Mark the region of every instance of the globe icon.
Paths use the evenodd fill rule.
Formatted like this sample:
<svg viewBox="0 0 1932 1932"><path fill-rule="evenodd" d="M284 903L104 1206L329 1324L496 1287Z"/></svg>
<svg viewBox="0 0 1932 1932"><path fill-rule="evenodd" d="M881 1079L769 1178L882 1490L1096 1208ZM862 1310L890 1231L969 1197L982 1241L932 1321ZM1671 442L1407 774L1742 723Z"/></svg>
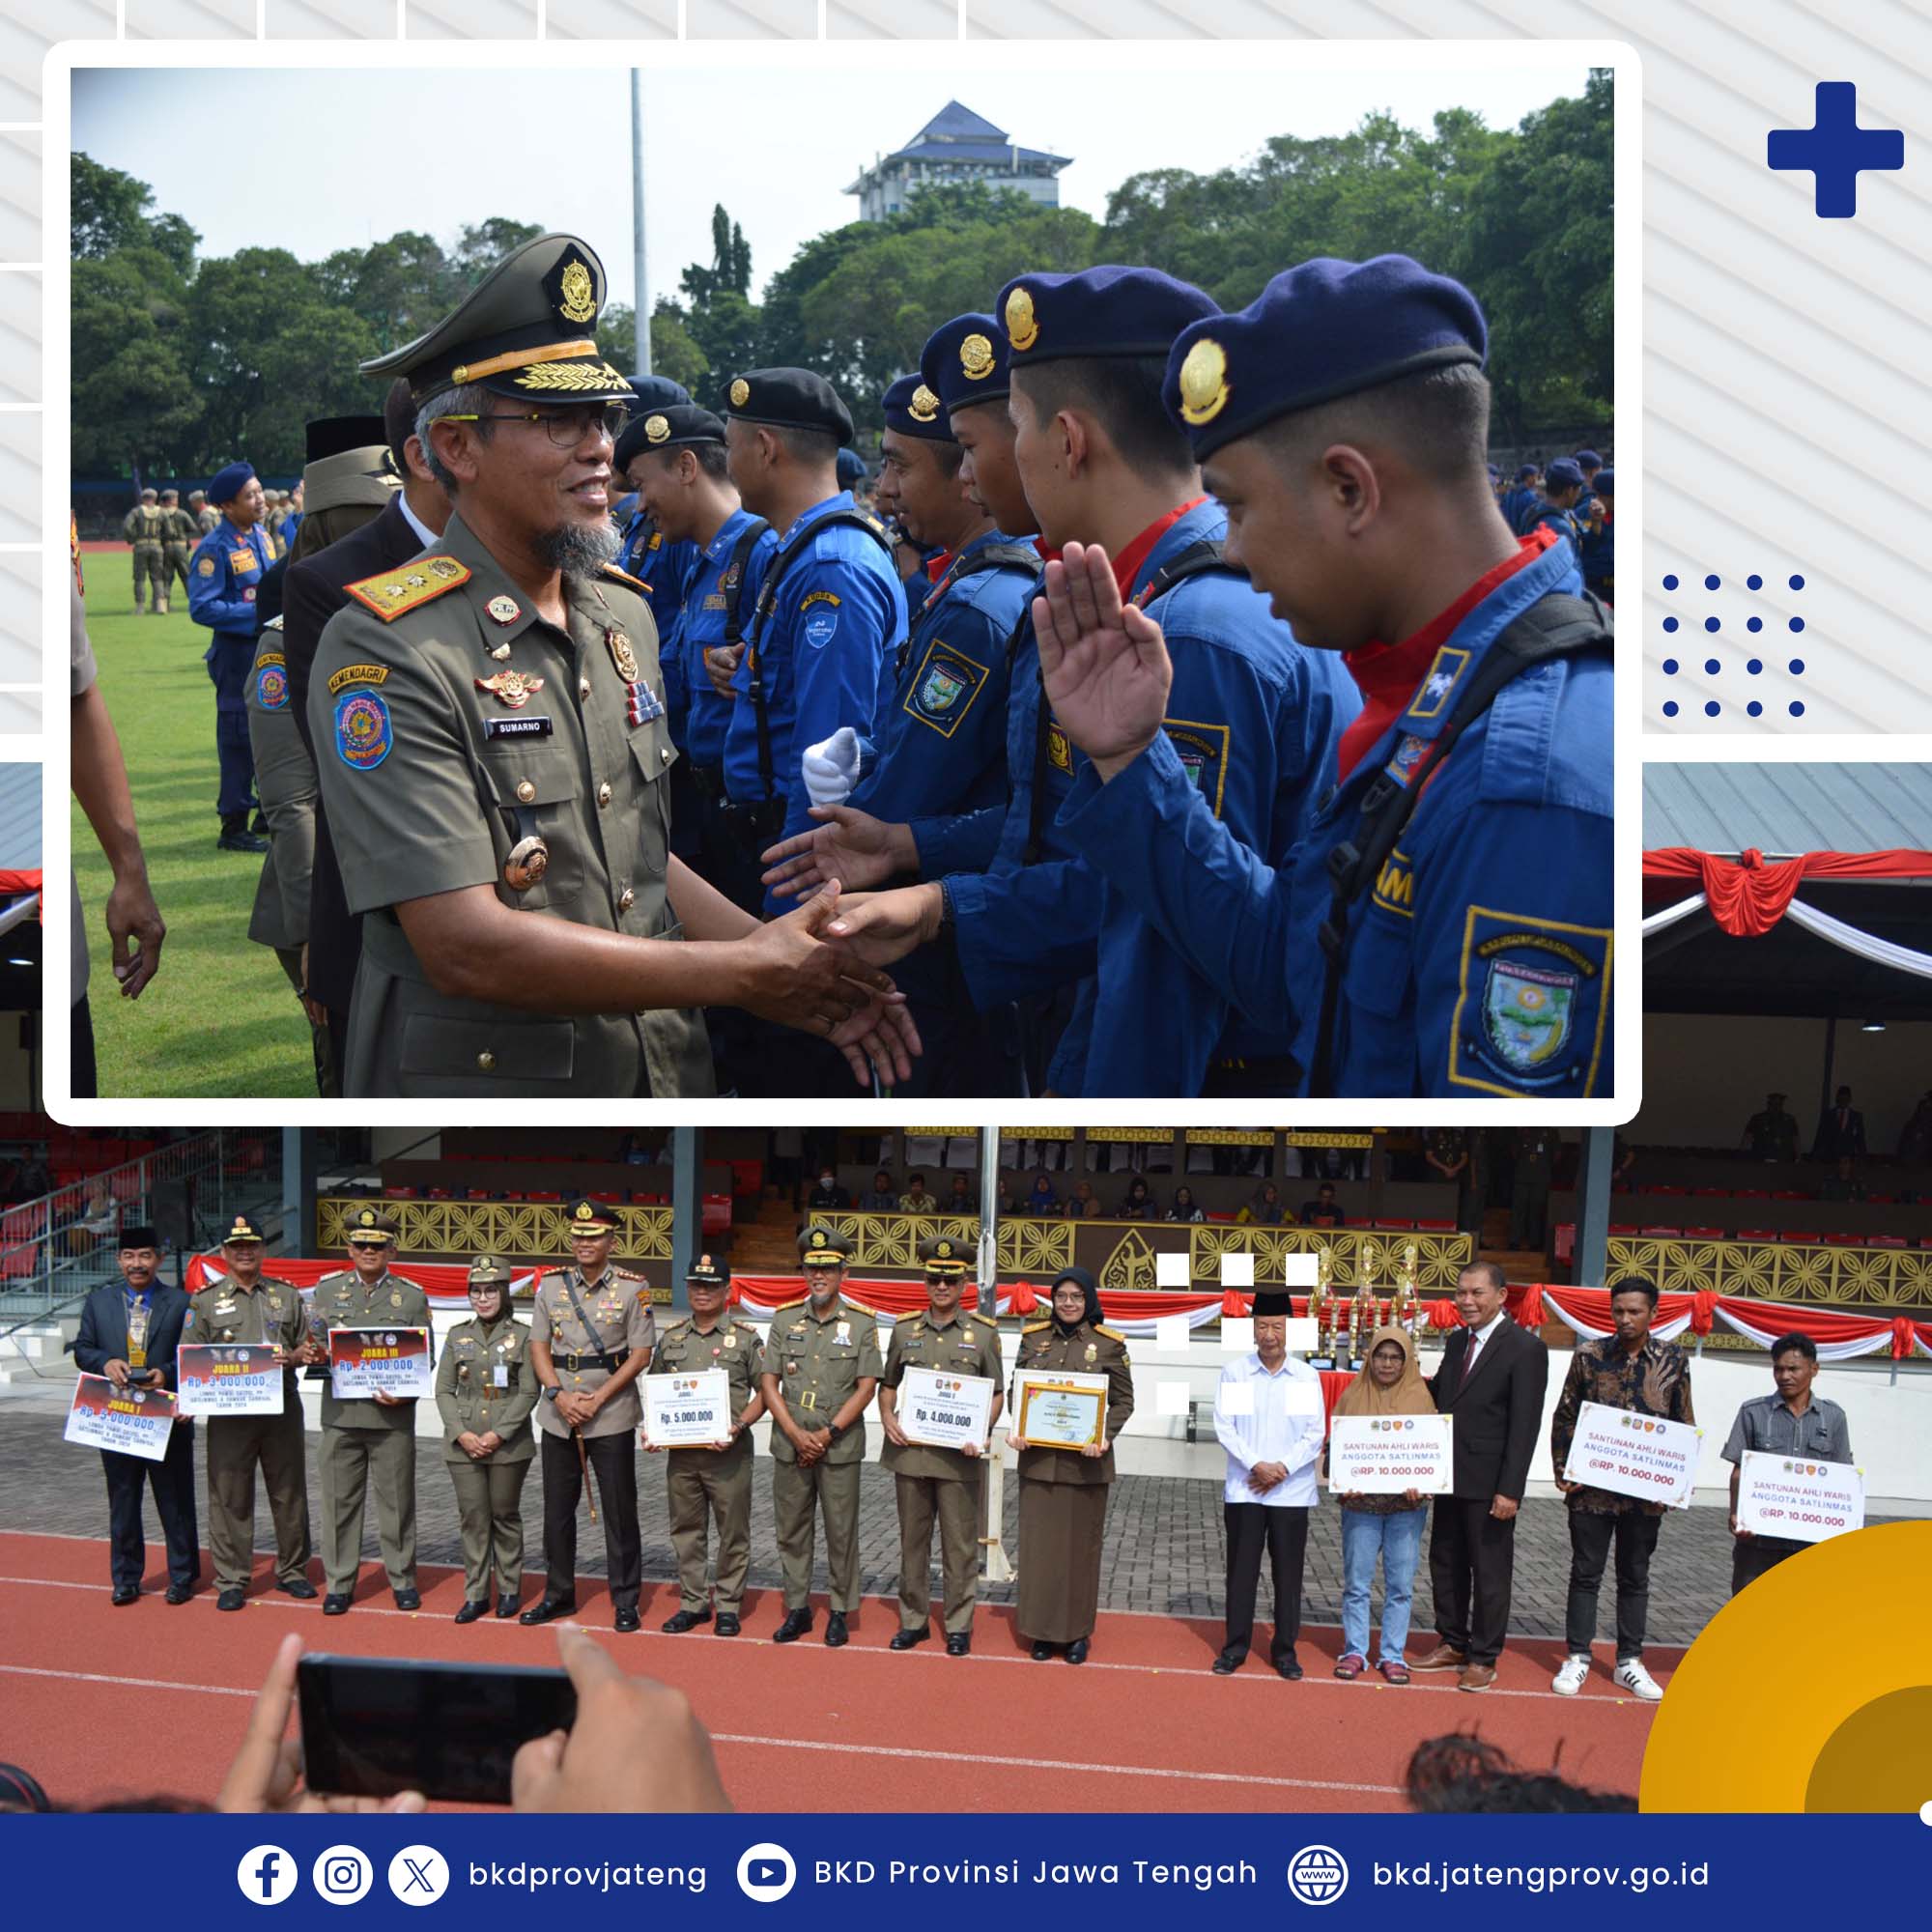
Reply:
<svg viewBox="0 0 1932 1932"><path fill-rule="evenodd" d="M1349 1880L1348 1866L1341 1854L1329 1846L1310 1845L1297 1852L1290 1861L1287 1874L1290 1890L1298 1901L1313 1907L1335 1903L1346 1890Z"/></svg>

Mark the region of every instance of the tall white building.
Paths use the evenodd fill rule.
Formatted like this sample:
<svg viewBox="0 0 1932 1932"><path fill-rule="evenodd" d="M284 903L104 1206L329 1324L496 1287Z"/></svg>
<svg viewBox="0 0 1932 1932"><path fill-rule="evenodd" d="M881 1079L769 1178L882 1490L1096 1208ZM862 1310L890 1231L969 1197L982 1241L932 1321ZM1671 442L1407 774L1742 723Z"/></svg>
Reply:
<svg viewBox="0 0 1932 1932"><path fill-rule="evenodd" d="M903 211L920 188L932 185L982 181L989 188L1018 190L1042 207L1058 207L1058 175L1070 159L1012 144L1006 132L954 100L950 102L902 149L875 158L843 192L860 197L862 219L877 221Z"/></svg>

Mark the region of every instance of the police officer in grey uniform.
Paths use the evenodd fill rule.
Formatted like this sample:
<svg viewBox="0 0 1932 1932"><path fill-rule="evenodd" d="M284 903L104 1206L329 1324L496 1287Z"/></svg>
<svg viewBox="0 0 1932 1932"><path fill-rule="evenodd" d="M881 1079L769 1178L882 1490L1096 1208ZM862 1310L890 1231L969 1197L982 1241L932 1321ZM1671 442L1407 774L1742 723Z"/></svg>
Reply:
<svg viewBox="0 0 1932 1932"><path fill-rule="evenodd" d="M351 912L365 914L344 1081L351 1096L704 1096L714 1090L702 1005L734 1004L838 1043L867 1087L867 1055L910 1072L911 1022L882 1000L891 982L815 938L836 906L761 925L669 855L668 770L673 760L656 631L639 582L614 569L607 484L632 388L593 341L605 288L602 263L577 237L548 234L508 254L444 322L362 371L409 378L425 459L455 509L436 547L398 568L354 582L318 644L307 703L324 801ZM695 954L679 939L719 942Z"/></svg>
<svg viewBox="0 0 1932 1932"><path fill-rule="evenodd" d="M789 1643L810 1630L815 1507L824 1517L830 1584L826 1644L835 1648L848 1641L847 1620L860 1605L858 1517L865 1436L864 1415L882 1373L873 1311L843 1296L840 1286L851 1244L846 1236L823 1226L811 1226L798 1237L808 1287L808 1296L781 1306L771 1321L761 1366L761 1386L772 1420L773 1498L787 1613L773 1640Z"/></svg>
<svg viewBox="0 0 1932 1932"><path fill-rule="evenodd" d="M717 1524L716 1635L736 1637L741 1632L740 1607L749 1563L753 1454L751 1428L766 1411L758 1381L761 1340L755 1327L725 1310L731 1273L725 1259L706 1253L696 1257L686 1277L691 1315L668 1322L653 1359L653 1373L683 1374L720 1371L728 1377L731 1421L728 1438L710 1446L668 1449L666 1485L670 1535L678 1565L681 1605L661 1628L678 1634L713 1620L713 1603L706 1590L707 1522ZM647 1452L658 1453L646 1437L642 1443Z"/></svg>
<svg viewBox="0 0 1932 1932"><path fill-rule="evenodd" d="M879 1394L879 1412L887 1442L880 1461L895 1476L901 1545L899 1594L901 1625L889 1647L902 1651L929 1639L931 1533L935 1516L940 1527L947 1651L950 1656L969 1655L979 1565L983 1466L980 1449L934 1446L910 1437L898 1418L898 1392L910 1368L991 1380L994 1385L988 1427L997 1422L1002 1409L1003 1361L997 1323L960 1309L968 1264L968 1244L952 1236L922 1239L918 1256L925 1267L928 1309L899 1321L894 1328Z"/></svg>
<svg viewBox="0 0 1932 1932"><path fill-rule="evenodd" d="M272 1345L285 1370L280 1414L211 1416L206 1420L210 1539L214 1560L218 1611L242 1610L252 1568L255 1486L258 1464L267 1490L274 1534L277 1588L298 1600L318 1595L304 1574L312 1545L304 1463L303 1418L295 1368L307 1358L307 1324L299 1291L289 1282L263 1273L264 1235L248 1216L237 1213L221 1243L225 1276L193 1296L183 1343Z"/></svg>
<svg viewBox="0 0 1932 1932"><path fill-rule="evenodd" d="M576 1610L577 1507L588 1471L594 1472L603 1513L613 1626L620 1634L638 1631L641 1567L634 1433L642 1411L635 1381L650 1365L656 1336L648 1287L642 1278L609 1263L619 1219L611 1208L582 1198L576 1206L569 1230L576 1265L545 1272L538 1287L528 1354L541 1393L535 1415L542 1441L546 1580L545 1598L519 1618L524 1625L542 1624Z"/></svg>
<svg viewBox="0 0 1932 1932"><path fill-rule="evenodd" d="M381 1553L398 1609L420 1609L416 1574L414 1399L386 1396L344 1400L326 1382L321 1405L322 1439L320 1458L327 1615L346 1614L350 1606L360 1563L364 1500L373 1476ZM387 1325L434 1328L424 1290L388 1272L398 1232L392 1218L375 1207L355 1209L347 1239L354 1266L325 1276L314 1291L309 1318L312 1341L326 1348L328 1329Z"/></svg>
<svg viewBox="0 0 1932 1932"><path fill-rule="evenodd" d="M497 1587L496 1617L505 1619L518 1611L525 1543L520 1497L536 1451L529 1419L539 1394L526 1356L530 1328L510 1318L511 1270L497 1257L479 1256L469 1265L468 1281L472 1317L446 1335L437 1372L436 1400L444 1428L445 1458L458 1501L466 1577L465 1602L453 1620L464 1625L479 1620L489 1608L493 1559Z"/></svg>

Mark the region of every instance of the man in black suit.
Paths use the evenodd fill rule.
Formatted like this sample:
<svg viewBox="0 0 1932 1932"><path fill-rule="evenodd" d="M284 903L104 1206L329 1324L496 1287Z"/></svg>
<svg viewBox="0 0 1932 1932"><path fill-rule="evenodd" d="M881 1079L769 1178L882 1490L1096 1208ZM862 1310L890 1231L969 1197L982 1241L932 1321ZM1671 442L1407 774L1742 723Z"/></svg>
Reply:
<svg viewBox="0 0 1932 1932"><path fill-rule="evenodd" d="M152 1227L129 1225L121 1231L119 1262L124 1281L95 1289L84 1305L72 1353L84 1373L104 1376L118 1387L176 1388L176 1353L191 1305L185 1293L157 1279L159 1239ZM195 1496L192 1421L177 1421L163 1462L101 1450L110 1508L110 1557L114 1605L128 1605L137 1601L145 1563L142 1507L143 1476L151 1488L166 1543L169 1577L166 1600L171 1605L187 1603L198 1578L200 1561Z"/></svg>
<svg viewBox="0 0 1932 1932"><path fill-rule="evenodd" d="M288 568L283 593L283 638L292 712L312 758L317 754L306 715L310 674L318 643L328 620L350 602L345 585L400 566L425 550L441 533L451 512L448 498L420 460L408 379L398 378L385 400L384 419L392 457L404 485L373 519L319 551L307 552ZM351 997L361 950L360 916L350 914L322 798L315 804L315 845L310 883L306 980L311 1016L327 1024L331 1053L332 1092L340 1094Z"/></svg>
<svg viewBox="0 0 1932 1932"><path fill-rule="evenodd" d="M1837 1091L1833 1106L1821 1118L1812 1151L1812 1159L1835 1161L1844 1157L1862 1158L1867 1151L1863 1114L1852 1106L1852 1088L1842 1085Z"/></svg>
<svg viewBox="0 0 1932 1932"><path fill-rule="evenodd" d="M1412 1667L1419 1671L1459 1670L1459 1689L1477 1692L1492 1687L1507 1629L1513 1576L1515 1523L1541 1427L1548 1366L1548 1350L1536 1335L1514 1322L1504 1311L1506 1286L1501 1269L1480 1262L1461 1271L1454 1297L1463 1327L1451 1336L1430 1388L1438 1412L1454 1416L1452 1493L1436 1499L1431 1545L1431 1569L1438 1644Z"/></svg>

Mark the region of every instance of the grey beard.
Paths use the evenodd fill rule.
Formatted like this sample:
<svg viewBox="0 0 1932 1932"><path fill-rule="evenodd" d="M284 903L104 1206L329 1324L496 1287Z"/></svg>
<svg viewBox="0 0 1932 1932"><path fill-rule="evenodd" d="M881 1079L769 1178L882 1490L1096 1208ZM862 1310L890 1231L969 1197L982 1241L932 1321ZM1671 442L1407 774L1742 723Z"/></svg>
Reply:
<svg viewBox="0 0 1932 1932"><path fill-rule="evenodd" d="M546 566L569 575L590 577L616 558L622 540L614 525L607 521L597 526L562 525L542 533L533 546L537 559Z"/></svg>

